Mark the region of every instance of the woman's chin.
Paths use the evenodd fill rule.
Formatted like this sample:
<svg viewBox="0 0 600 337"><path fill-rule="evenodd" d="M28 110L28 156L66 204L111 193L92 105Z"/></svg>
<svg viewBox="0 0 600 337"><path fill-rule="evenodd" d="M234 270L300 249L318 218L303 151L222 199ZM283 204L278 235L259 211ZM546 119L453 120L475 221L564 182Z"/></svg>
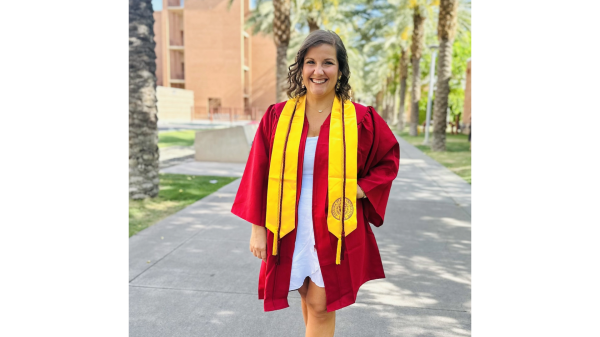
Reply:
<svg viewBox="0 0 600 337"><path fill-rule="evenodd" d="M311 88L311 90L307 91L312 95L319 96L323 96L328 94L330 92L326 89L328 88Z"/></svg>

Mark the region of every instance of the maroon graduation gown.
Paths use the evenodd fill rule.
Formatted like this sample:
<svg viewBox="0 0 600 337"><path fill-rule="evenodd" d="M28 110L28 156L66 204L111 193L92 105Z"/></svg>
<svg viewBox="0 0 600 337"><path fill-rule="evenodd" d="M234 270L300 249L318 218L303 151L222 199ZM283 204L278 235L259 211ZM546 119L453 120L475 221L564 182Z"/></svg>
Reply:
<svg viewBox="0 0 600 337"><path fill-rule="evenodd" d="M392 182L397 176L399 165L399 144L389 127L373 108L355 103L358 132L357 182L369 199L357 199L357 228L345 238L344 258L339 266L335 264L338 239L327 230L328 148L330 117L326 119L321 127L315 155L312 205L315 242L326 293L327 311L334 311L354 303L360 286L369 280L385 278L381 258L375 238L369 223L378 227L382 225ZM278 120L286 101L270 106L259 124L240 185L232 209L232 213L255 225L265 226L268 176L271 152ZM258 298L264 300L264 311L272 311L288 307L288 296L296 234L295 229L281 239L279 265L275 264L278 256L272 256L273 233L267 229L267 262L261 262L258 290ZM306 116L299 149L297 198L296 207L300 197L304 151L308 130L308 122Z"/></svg>

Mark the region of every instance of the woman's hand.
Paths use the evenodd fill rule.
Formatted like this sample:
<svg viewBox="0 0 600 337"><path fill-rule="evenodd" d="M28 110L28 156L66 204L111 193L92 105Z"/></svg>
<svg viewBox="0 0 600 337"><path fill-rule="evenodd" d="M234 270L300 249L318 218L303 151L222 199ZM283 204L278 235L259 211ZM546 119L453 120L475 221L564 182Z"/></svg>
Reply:
<svg viewBox="0 0 600 337"><path fill-rule="evenodd" d="M361 199L364 198L365 194L364 192L358 184L357 187L357 199Z"/></svg>
<svg viewBox="0 0 600 337"><path fill-rule="evenodd" d="M253 224L251 237L250 242L250 251L257 257L261 259L265 262L267 261L266 242L267 235L266 231L266 227L255 225Z"/></svg>

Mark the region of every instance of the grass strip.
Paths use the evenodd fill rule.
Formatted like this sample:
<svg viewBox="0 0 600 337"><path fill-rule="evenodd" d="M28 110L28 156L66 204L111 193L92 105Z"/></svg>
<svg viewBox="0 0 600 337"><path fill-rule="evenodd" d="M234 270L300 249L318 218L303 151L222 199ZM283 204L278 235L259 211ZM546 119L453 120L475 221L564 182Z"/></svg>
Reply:
<svg viewBox="0 0 600 337"><path fill-rule="evenodd" d="M175 174L160 173L159 194L156 198L149 198L142 200L129 200L129 237L150 226L170 215L201 199L238 178L232 177L202 176L195 176Z"/></svg>
<svg viewBox="0 0 600 337"><path fill-rule="evenodd" d="M182 130L178 131L160 132L159 135L159 142L158 144L159 148L174 146L194 146L195 133L199 130Z"/></svg>
<svg viewBox="0 0 600 337"><path fill-rule="evenodd" d="M436 152L432 151L429 145L423 145L424 135L422 132L417 136L411 136L406 132L396 132L398 135L408 142L413 145L433 159L464 179L471 185L471 156L470 145L468 139L468 135L460 134L446 134L446 152ZM430 144L433 136L430 133Z"/></svg>

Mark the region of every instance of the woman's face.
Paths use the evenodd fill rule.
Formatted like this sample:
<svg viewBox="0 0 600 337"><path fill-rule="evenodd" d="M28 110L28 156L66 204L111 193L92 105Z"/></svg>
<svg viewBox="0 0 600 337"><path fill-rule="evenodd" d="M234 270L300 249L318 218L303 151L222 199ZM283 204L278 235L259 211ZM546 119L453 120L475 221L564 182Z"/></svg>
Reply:
<svg viewBox="0 0 600 337"><path fill-rule="evenodd" d="M323 44L309 48L304 58L304 62L302 72L302 81L307 89L307 93L311 95L322 96L326 96L335 91L335 87L337 83L338 78L341 74L336 54L336 50L334 46L323 43Z"/></svg>

